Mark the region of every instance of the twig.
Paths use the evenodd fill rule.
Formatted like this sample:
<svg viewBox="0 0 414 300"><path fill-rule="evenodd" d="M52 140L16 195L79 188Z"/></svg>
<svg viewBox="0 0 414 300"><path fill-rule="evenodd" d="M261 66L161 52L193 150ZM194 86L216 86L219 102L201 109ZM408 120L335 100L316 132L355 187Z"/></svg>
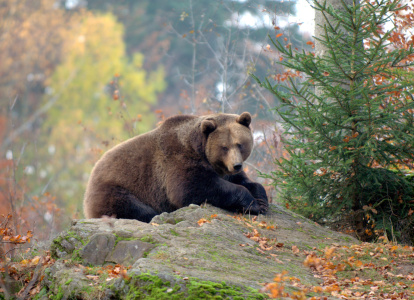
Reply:
<svg viewBox="0 0 414 300"><path fill-rule="evenodd" d="M44 256L40 257L39 261L33 274L33 277L24 290L22 294L18 299L21 300L28 299L26 298L33 286L37 281L41 272L39 271L43 261L43 257Z"/></svg>
<svg viewBox="0 0 414 300"><path fill-rule="evenodd" d="M10 295L9 290L7 284L7 282L10 278L8 271L8 265L9 264L5 263L4 268L5 269L4 276L4 280L1 276L0 279L0 285L4 292L5 299L7 299L7 300L11 298Z"/></svg>

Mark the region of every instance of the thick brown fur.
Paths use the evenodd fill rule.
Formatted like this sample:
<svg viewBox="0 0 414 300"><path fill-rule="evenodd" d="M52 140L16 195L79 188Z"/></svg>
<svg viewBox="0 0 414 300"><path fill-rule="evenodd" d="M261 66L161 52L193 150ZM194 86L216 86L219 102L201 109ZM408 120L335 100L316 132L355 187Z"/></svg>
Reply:
<svg viewBox="0 0 414 300"><path fill-rule="evenodd" d="M86 190L84 202L85 218L98 218L105 215L148 222L156 215L165 212L170 212L193 203L199 205L206 202L218 207L237 212L249 212L253 214L265 213L268 206L268 200L263 186L250 180L242 170L242 164L250 155L253 144L252 134L250 128L251 117L249 113L242 113L241 115L221 114L202 116L179 115L167 119L157 128L149 132L130 139L118 145L104 154L94 167Z"/></svg>

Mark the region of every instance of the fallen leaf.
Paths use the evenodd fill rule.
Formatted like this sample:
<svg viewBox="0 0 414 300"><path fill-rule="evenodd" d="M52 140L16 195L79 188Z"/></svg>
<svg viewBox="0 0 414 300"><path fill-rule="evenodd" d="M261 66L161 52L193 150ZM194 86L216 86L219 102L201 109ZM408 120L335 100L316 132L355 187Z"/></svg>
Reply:
<svg viewBox="0 0 414 300"><path fill-rule="evenodd" d="M40 291L41 286L40 284L38 285L32 289L30 291L30 295L35 296L33 295L37 295Z"/></svg>
<svg viewBox="0 0 414 300"><path fill-rule="evenodd" d="M393 252L398 249L398 246L396 245L394 246L392 246L390 250L392 252Z"/></svg>
<svg viewBox="0 0 414 300"><path fill-rule="evenodd" d="M33 265L37 265L39 262L41 257L40 256L36 256L31 260L31 264Z"/></svg>
<svg viewBox="0 0 414 300"><path fill-rule="evenodd" d="M359 267L363 266L363 265L362 261L358 260L356 261L355 262L355 266L359 268Z"/></svg>
<svg viewBox="0 0 414 300"><path fill-rule="evenodd" d="M206 220L208 219L202 218L196 223L200 226L201 226L206 223L210 223L210 221Z"/></svg>

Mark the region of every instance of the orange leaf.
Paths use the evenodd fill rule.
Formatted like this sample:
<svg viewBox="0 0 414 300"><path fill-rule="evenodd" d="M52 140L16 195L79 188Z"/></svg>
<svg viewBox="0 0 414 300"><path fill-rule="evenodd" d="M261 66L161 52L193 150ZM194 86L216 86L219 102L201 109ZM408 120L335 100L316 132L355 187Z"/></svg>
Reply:
<svg viewBox="0 0 414 300"><path fill-rule="evenodd" d="M362 261L358 260L356 261L355 262L355 266L359 268L359 267L363 266L363 265Z"/></svg>
<svg viewBox="0 0 414 300"><path fill-rule="evenodd" d="M313 288L313 292L318 293L322 292L323 290L323 288L319 286L314 286Z"/></svg>
<svg viewBox="0 0 414 300"><path fill-rule="evenodd" d="M282 36L283 34L284 33L280 33L276 35L276 38L278 38Z"/></svg>
<svg viewBox="0 0 414 300"><path fill-rule="evenodd" d="M210 223L210 221L206 220L208 219L203 218L201 219L196 223L200 226L201 226L205 223Z"/></svg>
<svg viewBox="0 0 414 300"><path fill-rule="evenodd" d="M325 257L330 258L333 254L335 250L335 247L330 247L332 248L326 248L325 251Z"/></svg>
<svg viewBox="0 0 414 300"><path fill-rule="evenodd" d="M24 266L28 264L29 262L29 261L25 259L21 261L20 264Z"/></svg>
<svg viewBox="0 0 414 300"><path fill-rule="evenodd" d="M297 246L293 245L292 248L293 253L295 253L295 254L300 252L299 248Z"/></svg>

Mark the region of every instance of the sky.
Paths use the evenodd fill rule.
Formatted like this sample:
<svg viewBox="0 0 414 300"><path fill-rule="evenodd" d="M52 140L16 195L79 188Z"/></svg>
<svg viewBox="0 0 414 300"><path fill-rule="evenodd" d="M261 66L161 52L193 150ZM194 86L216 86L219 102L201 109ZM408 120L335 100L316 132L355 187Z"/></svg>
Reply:
<svg viewBox="0 0 414 300"><path fill-rule="evenodd" d="M312 36L314 32L314 11L311 7L307 0L296 0L296 16L289 16L285 17L280 15L276 15L277 26L284 27L291 23L302 23L299 29L303 32L309 32ZM266 26L273 27L272 23L272 19L276 16L269 11L263 9L262 11L263 13L260 19L252 15L248 12L243 13L245 14L240 15L234 14L232 22L237 24L237 26L261 27ZM280 0L283 1L292 1L290 0Z"/></svg>
<svg viewBox="0 0 414 300"><path fill-rule="evenodd" d="M310 32L313 36L314 30L314 17L315 19L314 11L310 5L306 0L298 0L296 6L296 17L291 17L293 20L294 18L293 22L304 23L300 26L301 30L301 31L305 31Z"/></svg>

